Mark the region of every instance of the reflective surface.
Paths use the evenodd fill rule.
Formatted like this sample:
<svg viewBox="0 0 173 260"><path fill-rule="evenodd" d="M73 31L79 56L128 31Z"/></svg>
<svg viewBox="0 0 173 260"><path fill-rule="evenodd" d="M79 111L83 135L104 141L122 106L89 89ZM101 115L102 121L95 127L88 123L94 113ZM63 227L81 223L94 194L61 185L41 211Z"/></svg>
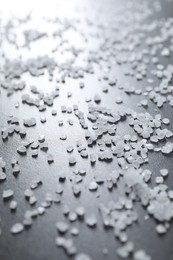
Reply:
<svg viewBox="0 0 173 260"><path fill-rule="evenodd" d="M46 68L42 77L31 77L28 72L23 74L21 78L27 83L24 92L19 91L7 98L7 91L1 88L0 101L0 128L7 126L6 121L9 115L17 116L22 124L24 119L34 116L37 123L36 127L27 128L27 138L32 138L36 141L39 135L44 134L49 147L49 152L54 156L54 163L49 166L45 153L40 150L38 158L32 158L30 150L26 156L16 155L16 150L21 144L21 138L16 134L8 138L7 143L0 139L0 154L6 162L7 181L0 184L0 197L4 189L12 189L18 205L16 212L10 213L9 202L0 201L0 214L2 221L2 236L0 236L0 259L4 260L23 259L29 260L42 259L69 259L63 250L56 247L55 240L57 233L55 226L57 221L66 219L62 212L62 205L68 205L73 212L77 206L84 206L86 210L86 216L93 212L97 217L98 224L96 228L92 229L87 228L83 222L77 221L69 225L80 229L80 236L72 238L79 252L86 252L94 259L117 259L116 250L121 244L114 236L112 231L104 228L98 210L98 204L102 202L106 205L109 201L117 199L122 189L121 182L118 188L109 191L105 188L106 184L100 185L97 191L93 193L88 190L88 185L94 176L102 176L106 179L107 175L114 169L119 169L116 159L109 163L98 161L93 167L88 159L82 159L76 148L76 142L85 143L85 132L81 127L74 113L61 113L61 106L72 107L77 104L87 119L88 105L85 98L93 98L98 92L101 97L101 106L109 108L115 111L122 111L129 108L139 112L148 112L153 115L157 114L155 108L163 117L168 117L172 123L172 108L166 104L160 110L150 101L147 109L137 105L144 97L137 95L130 96L124 93L120 87L128 84L143 89L148 83L146 78L142 81L137 81L132 77L124 76L124 70L129 66L124 63L121 67L117 64L111 65L111 70L107 67L111 64L106 61L107 55L104 60L94 64L94 74L86 73L84 78L75 79L71 77L67 78L65 83L61 83L61 69L55 69L53 81L49 81L49 76ZM23 60L47 54L61 64L74 57L68 50L72 46L83 49L86 51L75 60L77 66L84 66L90 50L98 51L102 38L92 35L101 34L97 26L90 26L86 22L86 18L96 22L96 25L105 24L115 20L114 10L116 13L120 5L119 1L94 1L68 1L52 3L47 1L47 3L29 3L34 9L31 20L27 25L29 29L34 28L49 34L40 40L31 43L30 49L19 47L16 52L14 46L4 41L1 47L1 53L11 60L21 54ZM137 201L135 208L139 216L138 222L127 230L128 238L134 242L135 250L143 249L152 256L153 260L173 260L173 251L171 243L173 238L171 226L166 236L158 236L155 230L156 222L151 218L145 220L146 210ZM61 173L65 174L66 180L63 184L63 194L61 198L61 203L53 205L47 209L45 215L34 219L32 227L21 234L14 237L10 232L10 228L14 223L22 221L25 213L30 207L24 197L24 191L29 187L31 182L37 178L42 180L43 184L34 191L37 198L37 206L45 200L46 193L55 194L58 183L58 178ZM39 112L37 107L22 104L21 99L22 94L30 93L34 97L30 90L31 85L37 86L39 90L49 93L59 86L59 96L54 101L53 107L47 106L45 112ZM62 47L58 38L54 39L50 35L61 23L50 24L42 22L42 15L52 18L60 16L79 20L75 24L80 33L72 29L64 33L63 40L69 40ZM167 168L171 171L169 176L165 181L169 188L173 188L172 173L172 156L165 157L160 153L149 153L149 164L142 167L152 169L153 176L157 176L160 168ZM73 171L84 167L87 173L81 185L81 195L75 199L73 194L72 185L75 176ZM148 18L149 20L172 15L172 4L164 2L161 11ZM108 84L103 79L103 72L118 79L118 86L109 87L108 93L103 93L101 88ZM16 180L11 171L11 160L15 154L20 162L20 173ZM133 134L133 130L124 122L120 122L117 131L117 135ZM68 159L70 155L65 151L70 144L75 148L73 154L78 162L75 166L69 167ZM24 3L18 4L14 1L12 11L18 15L28 11ZM23 46L23 39L20 33L20 29L26 27L25 23L20 28L15 30L19 35L18 42L19 46ZM9 7L7 3L2 12L4 21L9 15ZM98 147L87 147L88 152L96 154ZM116 104L115 99L119 96L123 96L123 104ZM113 40L116 35L110 34L109 30L105 30L108 38ZM40 117L44 115L48 121L44 124L40 122ZM68 136L66 141L60 140L60 136L64 134ZM57 110L57 116L51 116L52 108ZM63 120L64 124L61 128L58 124L58 120ZM85 41L81 34L83 31L89 41ZM102 251L106 247L109 253L105 256ZM82 90L79 86L81 81L86 85ZM69 119L73 121L73 126L68 124ZM87 121L88 126L92 129L92 123ZM72 92L72 97L67 97L68 92ZM18 108L14 107L17 101L20 104ZM167 128L173 130L171 123ZM100 7L103 12L98 12ZM52 52L57 47L58 51ZM172 60L162 62L171 62Z"/></svg>

